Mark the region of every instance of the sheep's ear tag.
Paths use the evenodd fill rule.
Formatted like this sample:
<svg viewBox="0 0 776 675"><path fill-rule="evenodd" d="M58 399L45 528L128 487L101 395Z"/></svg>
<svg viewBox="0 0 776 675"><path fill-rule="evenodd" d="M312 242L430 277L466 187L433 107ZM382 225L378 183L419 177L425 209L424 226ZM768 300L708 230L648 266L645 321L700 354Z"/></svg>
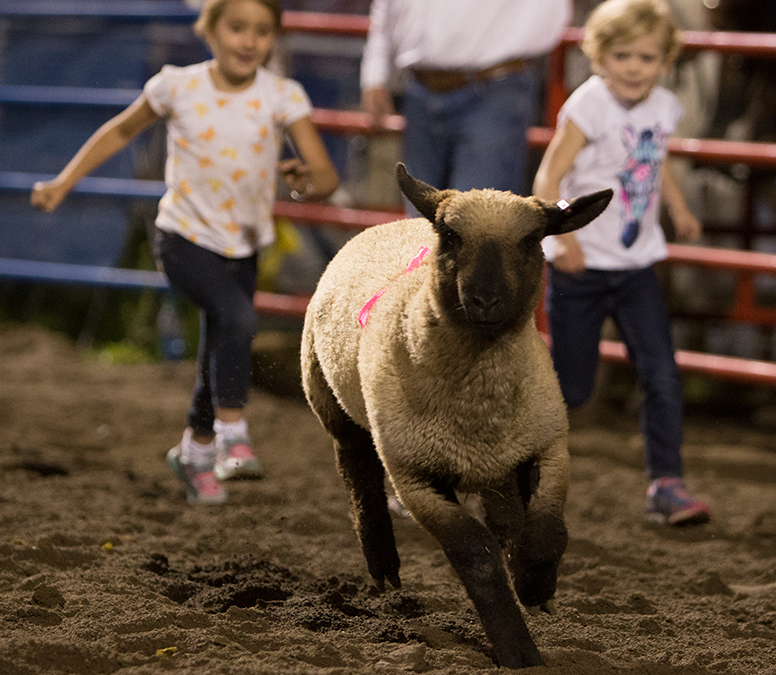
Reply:
<svg viewBox="0 0 776 675"><path fill-rule="evenodd" d="M590 222L600 215L608 205L613 196L613 190L607 189L579 197L571 202L562 199L554 204L548 205L545 201L545 210L548 220L545 235L554 235L566 233L576 230Z"/></svg>

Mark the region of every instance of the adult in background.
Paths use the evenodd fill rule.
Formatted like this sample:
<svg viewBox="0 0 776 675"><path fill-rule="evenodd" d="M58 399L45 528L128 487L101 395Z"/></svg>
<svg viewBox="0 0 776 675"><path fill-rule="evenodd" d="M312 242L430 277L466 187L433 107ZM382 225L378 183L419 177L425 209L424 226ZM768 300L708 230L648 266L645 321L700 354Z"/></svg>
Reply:
<svg viewBox="0 0 776 675"><path fill-rule="evenodd" d="M522 193L525 188L525 168L527 157L526 131L535 119L538 91L536 60L556 46L572 15L572 0L373 0L370 13L370 26L361 67L362 106L378 126L385 116L394 112L390 86L394 75L401 74L404 80L404 113L407 123L404 139L404 160L410 174L436 187L457 189L492 188Z"/></svg>

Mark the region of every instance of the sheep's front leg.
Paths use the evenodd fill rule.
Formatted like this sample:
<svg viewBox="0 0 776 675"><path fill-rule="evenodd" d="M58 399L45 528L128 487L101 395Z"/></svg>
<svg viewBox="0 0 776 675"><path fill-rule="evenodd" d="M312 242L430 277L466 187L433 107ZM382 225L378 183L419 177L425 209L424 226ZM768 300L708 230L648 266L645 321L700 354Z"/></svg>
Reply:
<svg viewBox="0 0 776 675"><path fill-rule="evenodd" d="M566 487L566 464L534 462L530 461L521 465L501 484L481 493L488 525L497 537L505 553L515 590L521 602L532 612L542 610L554 613L553 598L556 590L558 566L567 544L568 537L562 513Z"/></svg>
<svg viewBox="0 0 776 675"><path fill-rule="evenodd" d="M369 432L348 419L338 426L334 444L338 467L350 497L355 527L367 564L368 570L379 590L384 591L386 578L396 589L401 587L399 573L400 562L397 550L384 486L385 470L378 456Z"/></svg>
<svg viewBox="0 0 776 675"><path fill-rule="evenodd" d="M309 403L326 430L333 437L337 464L349 495L354 519L354 526L371 575L380 591L384 589L386 577L394 587L400 587L399 570L400 562L396 547L384 486L385 470L376 452L371 434L352 420L341 407L326 380L312 345L311 333L307 330L303 344L303 383Z"/></svg>
<svg viewBox="0 0 776 675"><path fill-rule="evenodd" d="M452 487L439 486L399 485L393 477L399 498L413 516L441 545L446 555L462 582L478 613L487 636L494 648L499 665L510 668L545 665L530 635L509 582L499 543L491 532L463 509L457 501Z"/></svg>

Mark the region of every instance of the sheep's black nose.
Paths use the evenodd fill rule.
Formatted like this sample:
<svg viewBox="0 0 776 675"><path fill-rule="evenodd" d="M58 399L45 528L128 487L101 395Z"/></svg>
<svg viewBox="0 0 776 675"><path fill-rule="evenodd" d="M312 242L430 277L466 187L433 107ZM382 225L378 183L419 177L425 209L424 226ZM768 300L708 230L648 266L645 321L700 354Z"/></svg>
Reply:
<svg viewBox="0 0 776 675"><path fill-rule="evenodd" d="M472 294L470 298L470 316L474 321L484 323L498 323L503 317L503 304L499 296L490 294Z"/></svg>
<svg viewBox="0 0 776 675"><path fill-rule="evenodd" d="M478 308L486 312L495 305L499 302L499 298L493 296L473 295L471 299L472 303Z"/></svg>

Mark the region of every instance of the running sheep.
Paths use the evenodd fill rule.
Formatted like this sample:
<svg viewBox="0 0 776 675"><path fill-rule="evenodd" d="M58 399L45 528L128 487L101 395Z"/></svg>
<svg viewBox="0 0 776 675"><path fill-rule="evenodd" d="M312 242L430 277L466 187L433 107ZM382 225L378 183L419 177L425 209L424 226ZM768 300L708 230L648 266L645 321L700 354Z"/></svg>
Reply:
<svg viewBox="0 0 776 675"><path fill-rule="evenodd" d="M576 230L600 215L613 196L610 189L557 205L496 190L442 191L412 178L399 163L396 174L401 190L422 216L370 228L350 240L333 259L322 276L306 313L302 346L302 380L309 404L333 439L338 467L349 494L355 527L371 576L381 591L387 581L399 588L399 563L384 484L386 473L398 498L415 520L437 539L470 596L501 666L515 668L544 664L525 623L514 594L529 611L552 611L558 566L568 540L563 515L569 476L566 410L547 348L536 328L534 314L540 300L543 270L542 237ZM460 493L473 493L480 499L481 517L476 517L458 501Z"/></svg>

